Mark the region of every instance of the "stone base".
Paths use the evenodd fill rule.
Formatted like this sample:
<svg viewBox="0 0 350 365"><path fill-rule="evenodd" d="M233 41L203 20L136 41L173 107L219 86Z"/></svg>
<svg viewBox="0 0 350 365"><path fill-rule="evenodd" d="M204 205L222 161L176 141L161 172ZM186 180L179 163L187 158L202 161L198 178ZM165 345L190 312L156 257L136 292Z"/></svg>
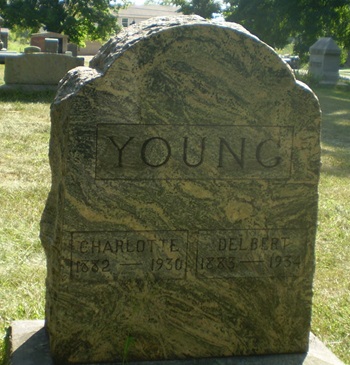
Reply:
<svg viewBox="0 0 350 365"><path fill-rule="evenodd" d="M344 365L321 341L312 334L310 334L310 346L308 354L291 354L277 355L221 358L197 359L174 361L142 362L143 363L128 362L128 365L231 365L329 365ZM48 340L44 327L44 320L34 320L32 321L16 321L12 323L7 340L7 347L9 351L6 365L54 365L50 355ZM101 364L90 364L93 365L103 365Z"/></svg>

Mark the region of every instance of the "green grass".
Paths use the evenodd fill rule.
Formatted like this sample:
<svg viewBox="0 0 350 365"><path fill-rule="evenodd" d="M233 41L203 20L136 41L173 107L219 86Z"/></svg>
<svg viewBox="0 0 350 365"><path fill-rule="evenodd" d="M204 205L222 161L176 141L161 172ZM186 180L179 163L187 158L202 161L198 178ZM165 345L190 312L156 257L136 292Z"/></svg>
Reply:
<svg viewBox="0 0 350 365"><path fill-rule="evenodd" d="M349 182L350 174L350 91L327 89L316 89L323 111L322 140L322 165L319 194L319 221L316 252L317 256L314 290L314 300L312 329L345 363L350 364L350 186Z"/></svg>
<svg viewBox="0 0 350 365"><path fill-rule="evenodd" d="M0 312L1 348L3 344L4 330L12 320L44 318L44 301L45 257L38 238L40 217L42 212L50 184L50 172L47 158L50 125L49 116L49 108L53 95L48 93L24 94L17 92L5 92L0 89L0 207ZM4 352L0 351L0 364Z"/></svg>
<svg viewBox="0 0 350 365"><path fill-rule="evenodd" d="M49 115L49 107L53 97L52 93L33 93L5 92L0 89L0 207L0 330L3 338L6 329L12 320L44 318L45 266L45 257L38 237L40 219L50 185L50 172L47 158L50 126ZM314 299L312 329L345 363L350 364L350 225L350 91L333 88L317 88L316 92L319 97L323 112L322 141L322 170L320 183L319 224L316 249L317 253L317 265L314 288ZM4 355L3 345L4 341L0 339L0 364ZM0 76L4 66L0 65Z"/></svg>

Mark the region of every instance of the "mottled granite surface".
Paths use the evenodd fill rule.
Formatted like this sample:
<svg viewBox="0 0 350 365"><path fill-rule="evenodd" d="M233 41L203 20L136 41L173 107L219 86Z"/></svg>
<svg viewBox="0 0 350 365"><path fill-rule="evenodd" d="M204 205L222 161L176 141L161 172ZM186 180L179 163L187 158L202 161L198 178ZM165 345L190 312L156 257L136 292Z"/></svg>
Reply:
<svg viewBox="0 0 350 365"><path fill-rule="evenodd" d="M283 365L344 365L321 341L310 333L309 350L307 354L281 354L254 356L239 356L223 358L190 359L174 360L131 362L126 362L130 365ZM12 322L7 339L8 357L8 365L54 365L51 357L47 335L44 326L44 321L40 320L23 321L18 321ZM122 362L114 362L109 365L122 365ZM106 363L94 363L93 365L106 365Z"/></svg>
<svg viewBox="0 0 350 365"><path fill-rule="evenodd" d="M155 18L129 28L103 46L89 66L73 69L63 80L52 108L50 155L52 186L41 222L41 239L48 257L46 321L53 358L58 363L122 361L126 347L129 361L164 360L305 352L308 347L311 311L320 159L320 113L318 101L310 89L295 80L290 69L273 50L239 26L231 23L215 23L196 17Z"/></svg>

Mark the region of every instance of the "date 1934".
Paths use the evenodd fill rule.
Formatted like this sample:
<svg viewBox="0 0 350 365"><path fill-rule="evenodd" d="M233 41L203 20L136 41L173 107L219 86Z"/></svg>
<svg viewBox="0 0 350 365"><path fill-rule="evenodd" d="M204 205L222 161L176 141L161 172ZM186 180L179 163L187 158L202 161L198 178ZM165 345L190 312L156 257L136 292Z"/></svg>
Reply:
<svg viewBox="0 0 350 365"><path fill-rule="evenodd" d="M208 273L218 277L222 276L254 276L263 274L270 275L276 275L280 273L291 273L293 274L301 268L301 256L297 255L282 255L275 254L263 257L250 258L235 256L205 257L198 258L197 263L197 273L203 274Z"/></svg>

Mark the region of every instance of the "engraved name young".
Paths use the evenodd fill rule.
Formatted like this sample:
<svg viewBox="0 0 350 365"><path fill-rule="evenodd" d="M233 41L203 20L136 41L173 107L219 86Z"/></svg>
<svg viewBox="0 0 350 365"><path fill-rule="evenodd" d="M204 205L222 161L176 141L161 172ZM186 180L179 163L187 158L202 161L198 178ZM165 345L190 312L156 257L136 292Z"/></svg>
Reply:
<svg viewBox="0 0 350 365"><path fill-rule="evenodd" d="M149 179L164 178L185 180L190 179L225 179L240 178L244 179L255 178L288 178L290 174L293 127L272 127L222 126L160 125L124 125L106 124L97 126L96 169L96 179ZM161 168L161 172L150 169Z"/></svg>
<svg viewBox="0 0 350 365"><path fill-rule="evenodd" d="M50 151L52 185L41 221L41 240L47 256L46 323L54 364L122 362L127 338L135 338L128 354L128 360L171 360L306 352L310 329L318 194L320 110L317 99L308 87L296 81L290 69L272 49L237 24L229 23L218 24L195 16L179 16L171 18L158 18L130 27L105 44L88 66L71 70L62 81L52 107Z"/></svg>

